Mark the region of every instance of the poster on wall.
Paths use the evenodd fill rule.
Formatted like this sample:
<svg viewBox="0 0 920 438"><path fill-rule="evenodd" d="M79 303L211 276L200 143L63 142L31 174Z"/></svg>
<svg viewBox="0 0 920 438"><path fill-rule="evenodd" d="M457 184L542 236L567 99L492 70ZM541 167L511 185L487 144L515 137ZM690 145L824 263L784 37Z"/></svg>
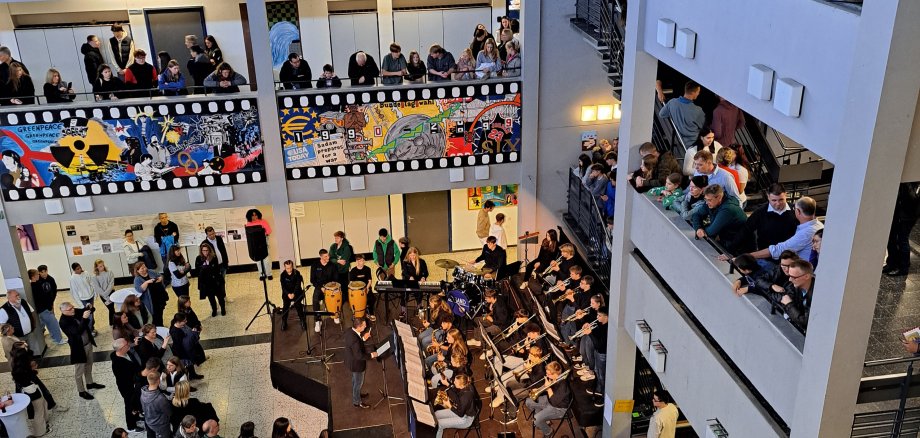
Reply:
<svg viewBox="0 0 920 438"><path fill-rule="evenodd" d="M39 249L33 225L31 223L26 225L17 225L16 229L22 252L28 252L36 251Z"/></svg>
<svg viewBox="0 0 920 438"><path fill-rule="evenodd" d="M518 201L517 196L518 184L512 184L510 185L504 185L480 187L476 187L467 189L468 206L468 210L479 210L486 201L492 201L496 208L509 207L517 206Z"/></svg>
<svg viewBox="0 0 920 438"><path fill-rule="evenodd" d="M217 113L217 104L212 102L214 112L207 114L172 114L164 104L156 112L152 107L136 108L132 107L112 108L109 114L118 114L116 118L107 118L100 109L90 110L61 111L59 121L49 111L39 124L30 112L21 118L11 114L0 119L0 184L8 200L18 200L18 189L50 187L55 196L87 195L86 187L77 190L77 186L94 184L109 187L108 183L169 181L176 178L228 174L262 170L262 140L256 107L246 102L234 111ZM189 104L189 111L209 103ZM169 184L177 188L182 184Z"/></svg>
<svg viewBox="0 0 920 438"><path fill-rule="evenodd" d="M285 164L288 169L304 167L386 162L519 152L521 140L521 93L467 97L356 104L309 106L297 106L281 109L280 117Z"/></svg>
<svg viewBox="0 0 920 438"><path fill-rule="evenodd" d="M289 0L287 1L274 1L266 3L266 8L269 30L269 35L273 66L274 70L280 70L290 53L296 53L303 56L299 26L299 17L297 1Z"/></svg>

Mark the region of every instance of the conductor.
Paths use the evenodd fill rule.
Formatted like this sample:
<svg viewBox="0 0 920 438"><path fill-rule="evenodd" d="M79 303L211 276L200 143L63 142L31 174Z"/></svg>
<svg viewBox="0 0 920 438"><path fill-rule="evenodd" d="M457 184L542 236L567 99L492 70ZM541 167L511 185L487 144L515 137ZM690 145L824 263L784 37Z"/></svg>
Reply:
<svg viewBox="0 0 920 438"><path fill-rule="evenodd" d="M365 343L371 336L370 331L363 333L367 327L366 319L362 318L355 318L353 324L353 328L346 333L344 342L345 350L345 365L352 374L352 395L353 405L358 408L369 409L370 405L363 403L362 397L368 397L368 394L360 392L364 382L366 367L366 360L378 357L376 352L367 353Z"/></svg>

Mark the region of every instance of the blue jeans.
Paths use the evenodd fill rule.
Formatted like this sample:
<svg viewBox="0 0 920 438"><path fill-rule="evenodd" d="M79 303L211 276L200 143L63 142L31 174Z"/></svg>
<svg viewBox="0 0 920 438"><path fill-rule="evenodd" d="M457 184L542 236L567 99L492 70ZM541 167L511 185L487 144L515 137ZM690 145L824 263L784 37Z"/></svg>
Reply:
<svg viewBox="0 0 920 438"><path fill-rule="evenodd" d="M561 329L561 337L565 343L571 343L570 339L578 330L575 325L575 322L568 322L562 324ZM564 319L572 315L576 312L574 305L567 303L563 309L560 317L564 320Z"/></svg>
<svg viewBox="0 0 920 438"><path fill-rule="evenodd" d="M435 416L437 420L438 428L436 434L436 438L442 438L444 429L466 429L470 427L474 421L474 417L470 416L466 416L460 417L451 410L449 409L443 409L435 412Z"/></svg>
<svg viewBox="0 0 920 438"><path fill-rule="evenodd" d="M90 330L95 330L94 325L95 322L94 313L90 313L89 322L89 326ZM88 300L80 300L83 305L84 308L93 305L95 297Z"/></svg>
<svg viewBox="0 0 920 438"><path fill-rule="evenodd" d="M595 392L603 394L604 392L605 379L606 359L606 353L599 353L595 351L594 363L596 376L596 385Z"/></svg>
<svg viewBox="0 0 920 438"><path fill-rule="evenodd" d="M535 413L533 419L536 427L546 436L552 434L552 429L549 425L547 421L562 418L566 412L566 408L558 408L550 405L547 395L541 395L536 402L529 398L526 399L525 405Z"/></svg>
<svg viewBox="0 0 920 438"><path fill-rule="evenodd" d="M579 351L582 357L582 362L594 371L597 372L597 370L593 368L593 361L595 349L594 348L593 340L589 335L581 337L581 342L579 347Z"/></svg>
<svg viewBox="0 0 920 438"><path fill-rule="evenodd" d="M40 327L39 331L43 333L45 327L47 327L52 339L55 343L59 343L63 342L62 333L58 321L55 317L54 313L50 310L44 310L38 314Z"/></svg>
<svg viewBox="0 0 920 438"><path fill-rule="evenodd" d="M353 404L357 405L361 404L361 389L363 385L365 376L365 372L364 371L360 372L352 372L352 394Z"/></svg>
<svg viewBox="0 0 920 438"><path fill-rule="evenodd" d="M420 342L422 349L426 349L431 344L433 333L432 327L429 327L419 334L418 338Z"/></svg>

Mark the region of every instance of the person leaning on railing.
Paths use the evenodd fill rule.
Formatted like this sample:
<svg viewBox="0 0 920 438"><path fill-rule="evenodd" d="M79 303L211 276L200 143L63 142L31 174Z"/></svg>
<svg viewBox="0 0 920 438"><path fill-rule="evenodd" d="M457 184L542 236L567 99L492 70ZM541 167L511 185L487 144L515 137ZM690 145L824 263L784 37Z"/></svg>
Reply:
<svg viewBox="0 0 920 438"><path fill-rule="evenodd" d="M517 77L521 76L521 68L522 62L519 50L519 46L516 40L511 40L504 45L507 51L507 57L504 62L504 67L502 72L502 76L507 77Z"/></svg>
<svg viewBox="0 0 920 438"><path fill-rule="evenodd" d="M691 223L695 231L696 238L701 239L708 237L724 242L731 241L743 226L746 216L735 197L726 195L721 185L711 184L704 191L705 204L707 208L698 210L691 218ZM709 226L703 225L708 220Z"/></svg>
<svg viewBox="0 0 920 438"><path fill-rule="evenodd" d="M110 66L106 64L102 64L99 68L98 74L92 85L92 90L96 101L109 100L115 100L119 99L121 91L125 90L125 85L123 81L116 76Z"/></svg>
<svg viewBox="0 0 920 438"><path fill-rule="evenodd" d="M203 82L204 86L215 93L234 93L240 91L239 86L248 84L246 78L239 73L234 71L232 67L226 62L222 62L213 73L210 74Z"/></svg>
<svg viewBox="0 0 920 438"><path fill-rule="evenodd" d="M429 55L427 61L428 73L428 82L446 81L451 79L451 74L456 70L457 66L453 56L450 52L446 51L442 46L435 44L429 48Z"/></svg>
<svg viewBox="0 0 920 438"><path fill-rule="evenodd" d="M0 84L0 105L29 105L35 103L35 89L31 78L25 71L23 65L17 62L12 62L9 67L9 80L4 84Z"/></svg>

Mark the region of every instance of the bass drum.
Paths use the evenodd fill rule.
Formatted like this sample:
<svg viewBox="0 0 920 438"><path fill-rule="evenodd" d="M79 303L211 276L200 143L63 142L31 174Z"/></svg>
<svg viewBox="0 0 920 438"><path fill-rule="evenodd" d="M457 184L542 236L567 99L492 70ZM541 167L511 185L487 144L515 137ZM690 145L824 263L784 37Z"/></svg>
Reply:
<svg viewBox="0 0 920 438"><path fill-rule="evenodd" d="M464 291L455 289L448 292L446 297L447 303L452 312L453 313L458 316L465 316L470 308L470 300L468 296Z"/></svg>

